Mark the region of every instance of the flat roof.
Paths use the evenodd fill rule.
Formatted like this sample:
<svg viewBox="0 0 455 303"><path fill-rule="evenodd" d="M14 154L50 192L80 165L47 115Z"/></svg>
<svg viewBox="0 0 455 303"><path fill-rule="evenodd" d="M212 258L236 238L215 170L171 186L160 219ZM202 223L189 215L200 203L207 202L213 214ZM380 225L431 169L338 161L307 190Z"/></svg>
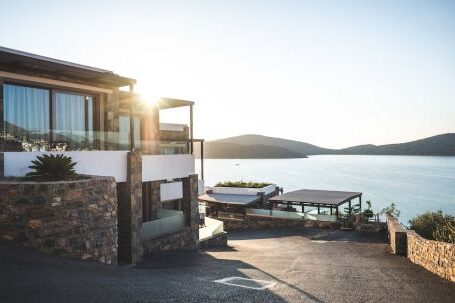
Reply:
<svg viewBox="0 0 455 303"><path fill-rule="evenodd" d="M0 46L0 63L2 67L2 70L20 73L33 74L37 75L48 74L58 75L62 78L75 79L89 83L91 82L95 82L106 85L118 87L125 86L136 83L136 80L115 74L111 71L84 65L61 60L34 54L18 50L8 48Z"/></svg>
<svg viewBox="0 0 455 303"><path fill-rule="evenodd" d="M179 107L195 105L193 101L179 99L169 98L161 97L156 106L160 109L166 109Z"/></svg>
<svg viewBox="0 0 455 303"><path fill-rule="evenodd" d="M354 199L361 196L362 194L361 192L357 192L335 191L321 190L304 189L285 193L281 195L270 198L269 201L295 202L302 203L306 203L323 204L327 205L336 206Z"/></svg>
<svg viewBox="0 0 455 303"><path fill-rule="evenodd" d="M199 200L201 200L207 202L227 204L237 205L241 205L246 206L252 203L259 201L261 198L261 196L249 195L226 194L213 193L206 193L206 194L199 196Z"/></svg>

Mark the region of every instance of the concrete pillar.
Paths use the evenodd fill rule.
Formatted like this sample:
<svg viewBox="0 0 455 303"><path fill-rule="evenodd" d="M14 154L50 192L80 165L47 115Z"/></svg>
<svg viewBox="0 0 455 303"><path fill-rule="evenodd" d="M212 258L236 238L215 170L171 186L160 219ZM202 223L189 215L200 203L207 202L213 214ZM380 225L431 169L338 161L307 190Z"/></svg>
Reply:
<svg viewBox="0 0 455 303"><path fill-rule="evenodd" d="M197 174L191 175L186 178L183 178L182 182L183 184L183 195L182 206L185 216L186 221L186 225L192 229L191 233L192 237L190 246L189 248L197 249L198 245L199 235L199 222L198 197L198 176Z"/></svg>
<svg viewBox="0 0 455 303"><path fill-rule="evenodd" d="M139 152L129 152L127 155L127 181L119 186L118 213L119 241L119 261L134 264L141 262L143 253L141 234L142 224L142 154Z"/></svg>

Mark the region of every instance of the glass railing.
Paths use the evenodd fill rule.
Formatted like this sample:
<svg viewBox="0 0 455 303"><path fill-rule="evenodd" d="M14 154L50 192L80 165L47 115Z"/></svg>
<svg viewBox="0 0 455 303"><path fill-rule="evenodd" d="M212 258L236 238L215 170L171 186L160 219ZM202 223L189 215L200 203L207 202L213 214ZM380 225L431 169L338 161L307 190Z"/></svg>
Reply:
<svg viewBox="0 0 455 303"><path fill-rule="evenodd" d="M168 234L182 230L185 226L185 219L183 211L163 209L158 209L158 218L155 220L142 223L142 235L143 239L149 239L163 235Z"/></svg>
<svg viewBox="0 0 455 303"><path fill-rule="evenodd" d="M56 151L64 152L69 151L130 151L130 133L117 132L84 131L62 130L54 130L46 132L45 131L17 131L13 134L4 132L0 135L0 152L33 152ZM189 140L178 141L164 140L135 140L135 150L141 151L145 154L156 155L189 154Z"/></svg>

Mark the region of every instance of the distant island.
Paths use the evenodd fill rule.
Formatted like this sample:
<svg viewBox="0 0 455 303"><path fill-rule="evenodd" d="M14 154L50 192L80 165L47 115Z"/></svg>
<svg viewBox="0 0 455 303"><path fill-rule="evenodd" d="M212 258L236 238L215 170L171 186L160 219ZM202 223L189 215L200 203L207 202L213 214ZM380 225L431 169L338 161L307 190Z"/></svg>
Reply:
<svg viewBox="0 0 455 303"><path fill-rule="evenodd" d="M329 149L303 142L297 141L251 134L204 142L204 157L216 159L270 159L293 158L305 158L309 155L325 155L329 154L336 155L420 155L455 156L455 133L447 133L418 140L404 143L381 145L361 145L340 149Z"/></svg>

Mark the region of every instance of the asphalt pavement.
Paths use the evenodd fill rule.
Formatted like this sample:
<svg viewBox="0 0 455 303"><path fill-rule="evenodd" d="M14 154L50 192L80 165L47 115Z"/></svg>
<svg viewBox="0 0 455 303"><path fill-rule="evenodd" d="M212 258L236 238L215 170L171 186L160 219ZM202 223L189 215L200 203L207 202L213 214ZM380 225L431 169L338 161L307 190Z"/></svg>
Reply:
<svg viewBox="0 0 455 303"><path fill-rule="evenodd" d="M0 302L455 302L455 284L441 278L410 262L407 258L393 255L385 241L385 235L372 236L359 233L309 228L253 231L238 231L229 233L229 247L202 251L180 252L168 252L148 256L140 266L112 266L46 255L8 241L0 241Z"/></svg>

